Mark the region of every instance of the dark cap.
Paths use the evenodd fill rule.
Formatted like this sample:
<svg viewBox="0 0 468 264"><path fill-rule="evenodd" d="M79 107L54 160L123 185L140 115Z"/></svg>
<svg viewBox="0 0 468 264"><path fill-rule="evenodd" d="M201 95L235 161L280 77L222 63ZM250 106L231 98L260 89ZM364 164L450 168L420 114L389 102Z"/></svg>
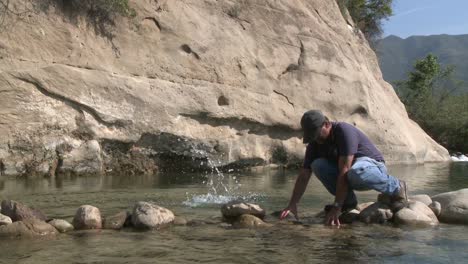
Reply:
<svg viewBox="0 0 468 264"><path fill-rule="evenodd" d="M319 137L321 128L326 119L322 112L319 110L310 110L306 112L305 112L301 120L301 126L303 130L304 133L303 138L303 142L305 143L309 143L316 140Z"/></svg>

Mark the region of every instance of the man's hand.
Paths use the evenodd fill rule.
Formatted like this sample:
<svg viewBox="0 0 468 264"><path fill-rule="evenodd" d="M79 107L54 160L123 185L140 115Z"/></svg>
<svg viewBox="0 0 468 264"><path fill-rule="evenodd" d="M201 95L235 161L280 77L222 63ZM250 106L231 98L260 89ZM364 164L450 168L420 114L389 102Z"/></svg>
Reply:
<svg viewBox="0 0 468 264"><path fill-rule="evenodd" d="M326 218L326 225L337 226L339 227L340 225L339 217L341 213L341 208L339 207L335 207L335 206L331 208L331 210L327 213Z"/></svg>
<svg viewBox="0 0 468 264"><path fill-rule="evenodd" d="M297 210L297 205L295 204L290 205L284 209L281 213L280 218L280 220L282 220L287 217L290 213L292 213L297 221L299 221Z"/></svg>

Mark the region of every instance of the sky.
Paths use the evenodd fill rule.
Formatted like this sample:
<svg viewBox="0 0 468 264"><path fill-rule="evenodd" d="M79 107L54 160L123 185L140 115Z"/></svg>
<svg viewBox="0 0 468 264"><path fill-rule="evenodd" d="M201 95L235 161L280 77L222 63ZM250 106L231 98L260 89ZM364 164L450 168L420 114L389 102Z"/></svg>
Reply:
<svg viewBox="0 0 468 264"><path fill-rule="evenodd" d="M447 34L451 35L468 34L468 0L393 0L393 16L383 23L384 37L390 35L395 35L404 38L414 35L426 35Z"/></svg>

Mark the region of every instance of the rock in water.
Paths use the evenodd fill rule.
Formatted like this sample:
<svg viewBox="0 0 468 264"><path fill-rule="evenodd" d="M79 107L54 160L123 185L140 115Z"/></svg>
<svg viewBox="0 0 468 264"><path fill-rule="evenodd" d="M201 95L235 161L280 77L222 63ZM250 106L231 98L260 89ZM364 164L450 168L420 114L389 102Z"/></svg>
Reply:
<svg viewBox="0 0 468 264"><path fill-rule="evenodd" d="M439 221L447 223L453 223L468 224L468 188L455 191L444 193L439 194L432 197L432 200L440 203L441 207L441 211L439 217Z"/></svg>
<svg viewBox="0 0 468 264"><path fill-rule="evenodd" d="M56 229L51 225L43 221L33 218L29 218L31 219L26 219L22 221L17 221L13 223L8 225L0 226L0 238L5 237L16 237L14 238L23 237L27 238L36 237L53 236L58 233Z"/></svg>
<svg viewBox="0 0 468 264"><path fill-rule="evenodd" d="M118 230L122 228L123 227L128 216L128 214L126 211L122 211L112 216L108 217L107 216L104 220L103 228L106 229L111 229Z"/></svg>
<svg viewBox="0 0 468 264"><path fill-rule="evenodd" d="M11 218L2 214L0 214L0 226L5 225L11 224L12 222Z"/></svg>
<svg viewBox="0 0 468 264"><path fill-rule="evenodd" d="M101 215L99 209L93 206L89 205L82 205L77 210L73 220L73 224L74 228L78 230L83 229L101 229L102 227L102 222Z"/></svg>
<svg viewBox="0 0 468 264"><path fill-rule="evenodd" d="M1 212L2 214L10 217L13 222L20 221L28 219L36 219L40 220L45 221L47 217L40 210L31 208L19 202L12 200L3 200L1 204Z"/></svg>
<svg viewBox="0 0 468 264"><path fill-rule="evenodd" d="M174 221L175 216L170 210L148 202L137 202L134 207L132 214L132 222L134 227L142 229L153 229L158 228L163 225L168 224Z"/></svg>
<svg viewBox="0 0 468 264"><path fill-rule="evenodd" d="M74 229L73 225L66 221L61 219L54 219L48 222L48 224L49 224L56 228L60 233L65 233L74 230Z"/></svg>
<svg viewBox="0 0 468 264"><path fill-rule="evenodd" d="M265 215L265 210L260 207L260 206L256 204L246 203L242 202L232 201L232 202L225 204L221 207L221 211L222 215L226 218L235 218L245 214L253 215L259 218L263 219Z"/></svg>

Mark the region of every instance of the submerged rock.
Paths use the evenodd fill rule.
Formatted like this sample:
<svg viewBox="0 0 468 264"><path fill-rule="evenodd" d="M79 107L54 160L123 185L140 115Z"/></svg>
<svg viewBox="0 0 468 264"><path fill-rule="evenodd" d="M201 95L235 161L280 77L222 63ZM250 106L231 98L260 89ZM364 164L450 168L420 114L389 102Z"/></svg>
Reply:
<svg viewBox="0 0 468 264"><path fill-rule="evenodd" d="M175 216L175 218L173 222L174 225L177 225L182 226L187 225L188 221L184 217L176 216Z"/></svg>
<svg viewBox="0 0 468 264"><path fill-rule="evenodd" d="M102 222L101 215L99 209L93 206L89 205L82 205L77 210L73 220L73 224L74 228L78 230L83 229L101 229L102 227Z"/></svg>
<svg viewBox="0 0 468 264"><path fill-rule="evenodd" d="M74 229L73 225L65 220L59 219L54 219L48 222L48 224L49 224L56 228L60 233L65 233L74 230Z"/></svg>
<svg viewBox="0 0 468 264"><path fill-rule="evenodd" d="M132 222L134 227L142 229L151 229L158 228L163 225L168 224L174 221L175 217L173 213L169 210L149 202L137 202L134 207L132 214Z"/></svg>
<svg viewBox="0 0 468 264"><path fill-rule="evenodd" d="M234 201L229 203L225 204L221 207L221 212L223 216L224 217L229 219L230 218L235 218L245 214L253 215L257 217L262 219L264 218L266 213L264 209L262 209L259 205L255 204Z"/></svg>
<svg viewBox="0 0 468 264"><path fill-rule="evenodd" d="M1 213L6 216L10 217L13 222L26 220L27 219L36 219L40 220L45 221L47 218L44 213L37 209L31 208L19 202L12 200L3 200L1 204Z"/></svg>
<svg viewBox="0 0 468 264"><path fill-rule="evenodd" d="M26 219L22 221L17 221L13 223L8 225L0 226L0 237L13 237L17 238L22 237L36 237L53 236L57 234L58 232L55 227L43 221L36 219L30 218L32 219Z"/></svg>
<svg viewBox="0 0 468 264"><path fill-rule="evenodd" d="M253 215L247 214L242 214L238 219L238 220L233 223L233 227L238 228L254 228L269 227L273 226L273 225L266 223L259 218Z"/></svg>
<svg viewBox="0 0 468 264"><path fill-rule="evenodd" d="M432 197L432 200L440 203L441 207L441 211L439 217L439 221L447 223L453 223L468 224L468 188L455 191L444 193L439 194Z"/></svg>
<svg viewBox="0 0 468 264"><path fill-rule="evenodd" d="M103 222L103 228L106 229L112 229L117 230L121 229L124 225L128 216L129 216L129 213L125 211L122 211L112 216L106 217Z"/></svg>

